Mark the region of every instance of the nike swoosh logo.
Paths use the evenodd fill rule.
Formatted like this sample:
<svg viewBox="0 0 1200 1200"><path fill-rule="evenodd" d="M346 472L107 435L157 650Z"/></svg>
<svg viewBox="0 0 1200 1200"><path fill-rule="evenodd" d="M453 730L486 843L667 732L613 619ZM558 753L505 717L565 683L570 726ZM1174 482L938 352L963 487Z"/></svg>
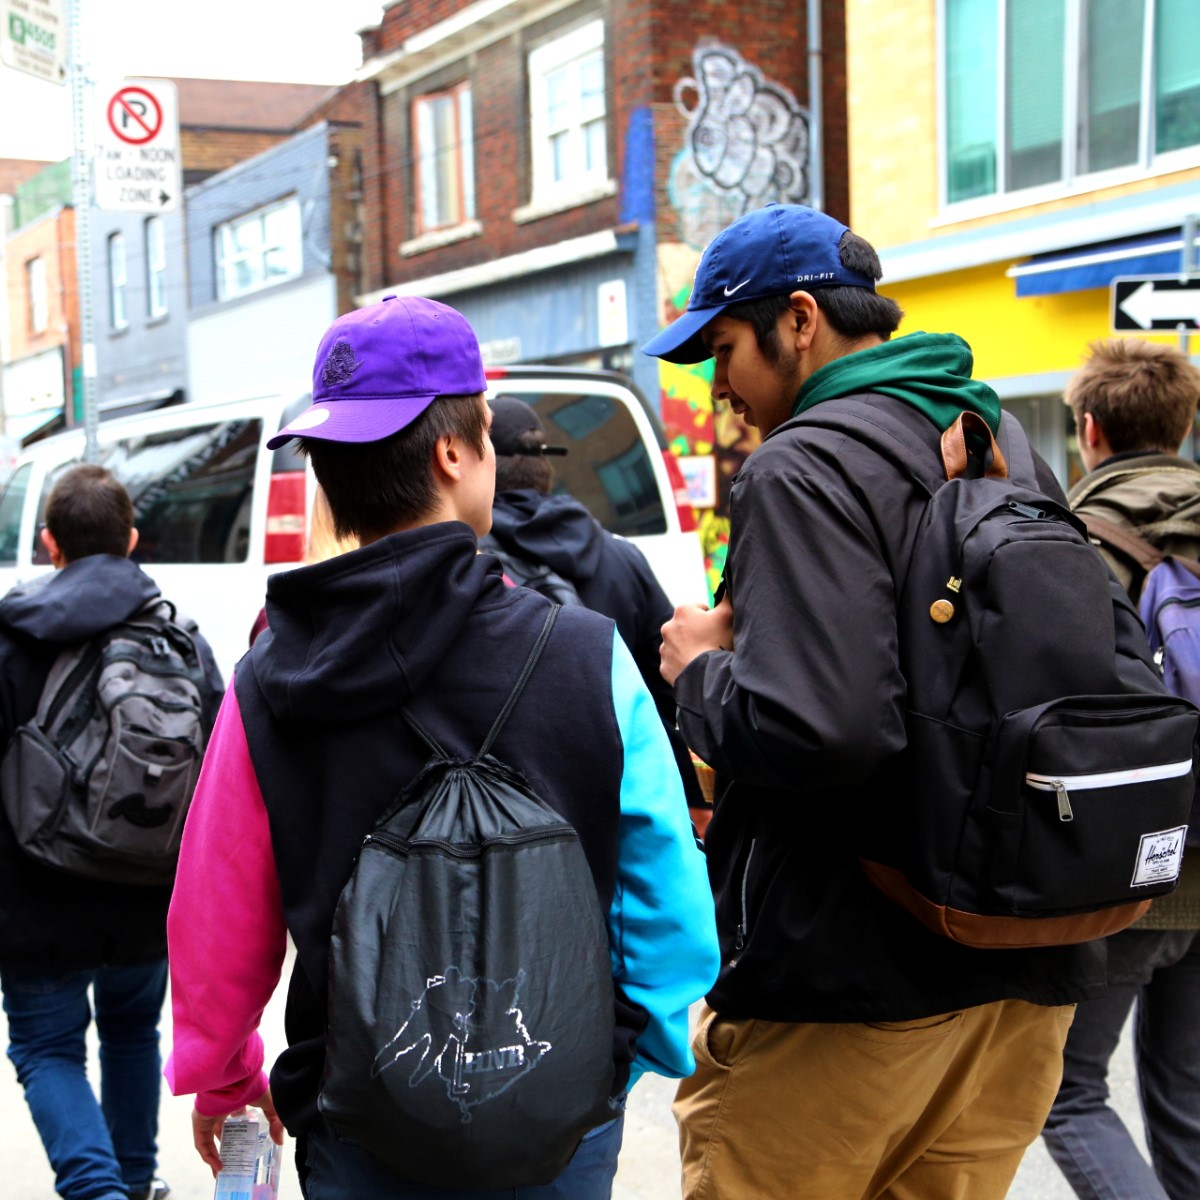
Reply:
<svg viewBox="0 0 1200 1200"><path fill-rule="evenodd" d="M726 286L724 289L724 293L726 297L732 296L734 294L747 284L751 280L748 278L732 288Z"/></svg>

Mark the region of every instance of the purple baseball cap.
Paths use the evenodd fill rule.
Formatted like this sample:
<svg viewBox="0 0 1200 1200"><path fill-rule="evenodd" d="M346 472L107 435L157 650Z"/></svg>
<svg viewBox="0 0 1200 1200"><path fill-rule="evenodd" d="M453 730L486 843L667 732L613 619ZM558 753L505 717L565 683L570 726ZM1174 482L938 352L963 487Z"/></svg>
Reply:
<svg viewBox="0 0 1200 1200"><path fill-rule="evenodd" d="M367 443L387 438L409 425L440 395L470 395L484 392L487 386L477 338L468 321L456 310L429 298L392 296L341 316L328 328L319 345L313 372L313 404L266 442L271 450L296 437L324 441Z"/></svg>
<svg viewBox="0 0 1200 1200"><path fill-rule="evenodd" d="M735 303L829 286L849 286L875 290L875 280L842 265L838 247L848 227L822 212L801 205L771 204L745 214L715 237L705 250L698 265L687 310L642 348L645 354L683 365L700 362L712 357L700 336L705 326L720 313Z"/></svg>

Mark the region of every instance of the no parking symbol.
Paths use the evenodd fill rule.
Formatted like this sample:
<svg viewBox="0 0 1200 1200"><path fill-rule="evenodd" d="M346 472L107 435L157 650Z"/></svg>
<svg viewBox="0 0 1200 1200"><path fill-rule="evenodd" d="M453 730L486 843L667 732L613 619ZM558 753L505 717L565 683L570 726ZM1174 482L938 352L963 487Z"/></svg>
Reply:
<svg viewBox="0 0 1200 1200"><path fill-rule="evenodd" d="M178 105L175 85L168 80L126 80L109 92L98 112L95 164L95 202L99 209L118 212L163 213L179 208L182 174L179 153Z"/></svg>

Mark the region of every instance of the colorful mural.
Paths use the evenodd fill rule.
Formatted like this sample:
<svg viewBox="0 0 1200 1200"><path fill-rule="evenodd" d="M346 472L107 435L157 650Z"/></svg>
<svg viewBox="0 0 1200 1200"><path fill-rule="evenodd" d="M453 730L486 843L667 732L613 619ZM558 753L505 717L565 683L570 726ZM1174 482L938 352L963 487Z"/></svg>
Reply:
<svg viewBox="0 0 1200 1200"><path fill-rule="evenodd" d="M677 109L688 121L683 144L672 164L667 189L676 220L678 241L663 237L658 244L659 309L664 327L685 309L702 250L723 228L751 209L773 202L802 202L807 198L808 116L789 89L768 80L735 49L707 41L693 50L693 74L677 81L673 94ZM715 410L711 396L712 362L686 366L660 362L661 411L671 450L679 456L713 456L716 483L713 507L697 510L711 595L723 574L729 531L729 493L731 480L758 442L758 434L725 407Z"/></svg>

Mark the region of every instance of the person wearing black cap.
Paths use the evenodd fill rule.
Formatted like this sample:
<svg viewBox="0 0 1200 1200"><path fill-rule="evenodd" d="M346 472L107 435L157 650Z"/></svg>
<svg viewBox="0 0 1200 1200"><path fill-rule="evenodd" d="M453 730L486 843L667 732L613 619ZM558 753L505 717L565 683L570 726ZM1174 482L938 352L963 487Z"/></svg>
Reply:
<svg viewBox="0 0 1200 1200"><path fill-rule="evenodd" d="M490 535L481 540L481 549L497 553L513 581L545 592L562 603L561 586L563 579L584 605L611 618L634 659L667 729L680 769L689 808L700 824L711 807L702 794L687 747L676 727L673 691L659 671L662 626L672 615L672 605L639 548L607 531L576 498L562 492L553 493L554 471L547 457L567 455L567 448L548 444L546 432L534 408L516 397L500 395L489 401L493 412L492 441L496 454L496 487Z"/></svg>
<svg viewBox="0 0 1200 1200"><path fill-rule="evenodd" d="M680 608L664 631L662 672L674 685L681 732L722 783L705 847L717 904L722 966L695 1037L698 1069L678 1092L685 1197L786 1196L790 1199L1001 1200L1055 1097L1074 1002L1103 992L1104 950L1091 944L1032 949L977 950L937 936L872 886L857 861L874 813L906 787L905 679L899 662L895 565L905 563L926 505L907 463L938 452L941 435L967 409L997 429L1001 409L994 391L971 377L971 349L954 334L917 333L893 339L902 311L874 288L883 271L873 247L828 215L798 205L769 205L734 221L703 253L687 311L646 346L646 353L684 364L714 358L713 395L760 429L764 440L734 481L724 593L715 609ZM892 435L891 457L864 439L795 419L815 406L857 396ZM1050 496L1062 493L1042 463L1038 483Z"/></svg>

